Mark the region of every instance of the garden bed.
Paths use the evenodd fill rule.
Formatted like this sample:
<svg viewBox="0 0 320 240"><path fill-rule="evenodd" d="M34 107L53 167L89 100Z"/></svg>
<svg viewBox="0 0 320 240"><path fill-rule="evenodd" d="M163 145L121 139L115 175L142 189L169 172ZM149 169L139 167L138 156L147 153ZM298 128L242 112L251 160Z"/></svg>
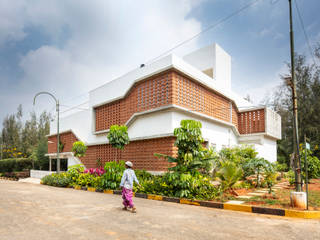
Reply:
<svg viewBox="0 0 320 240"><path fill-rule="evenodd" d="M268 207L273 208L279 208L292 209L290 202L290 192L294 190L294 186L288 184L287 185L282 188L284 189L275 189L272 194L266 194L263 196L256 196L249 199L237 199L240 200L245 201L245 204ZM320 210L320 179L312 179L309 184L309 210ZM303 189L305 192L305 185Z"/></svg>

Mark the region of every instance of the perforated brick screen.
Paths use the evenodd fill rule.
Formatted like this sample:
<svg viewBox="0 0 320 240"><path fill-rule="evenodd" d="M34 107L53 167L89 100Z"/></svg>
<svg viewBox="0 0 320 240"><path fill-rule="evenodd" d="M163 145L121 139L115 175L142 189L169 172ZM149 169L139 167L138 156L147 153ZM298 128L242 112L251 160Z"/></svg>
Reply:
<svg viewBox="0 0 320 240"><path fill-rule="evenodd" d="M109 144L105 144L92 146L88 146L88 148L85 156L80 159L87 168L93 168L97 167L97 159L101 159L101 163L103 164L108 161L118 160L120 159L126 161L132 161L136 169L144 169L152 171L166 171L169 165L166 159L160 158L160 159L154 156L154 153L160 153L168 155L175 156L177 152L176 146L175 148L174 145L175 137L166 137L164 138L159 138L135 141L131 141L125 148L123 151L114 148ZM68 133L64 133L63 137L65 145L64 152L71 152L73 141L77 141L74 135L70 132ZM48 148L48 153L56 153L56 148ZM56 137L50 137L50 141L55 142L51 145L55 145L56 141Z"/></svg>
<svg viewBox="0 0 320 240"><path fill-rule="evenodd" d="M254 133L265 132L265 113L264 109L257 109L259 110L248 111L239 113L239 130L240 134L250 134Z"/></svg>

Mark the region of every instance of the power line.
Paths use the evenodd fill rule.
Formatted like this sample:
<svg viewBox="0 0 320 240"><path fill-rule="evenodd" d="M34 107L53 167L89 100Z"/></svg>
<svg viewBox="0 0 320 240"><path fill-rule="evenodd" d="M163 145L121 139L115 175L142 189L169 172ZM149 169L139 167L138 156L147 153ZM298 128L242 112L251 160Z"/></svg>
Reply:
<svg viewBox="0 0 320 240"><path fill-rule="evenodd" d="M88 94L90 92L86 91L88 92L83 92L83 93L76 96L75 96L63 101L64 102L70 102L70 101L80 97Z"/></svg>
<svg viewBox="0 0 320 240"><path fill-rule="evenodd" d="M72 107L66 105L62 105L60 106L69 107L69 109L67 109L61 112L62 115L64 113L70 111L74 109L84 110L85 111L89 111L90 109L86 108L82 108L78 107L81 106L89 102L87 101L85 102L80 104Z"/></svg>
<svg viewBox="0 0 320 240"><path fill-rule="evenodd" d="M311 47L309 39L305 29L303 21L299 8L297 1L298 0L294 0L296 9L297 9L298 14L300 23L306 40L310 54L312 58L315 65L316 65L316 63L313 52L312 47Z"/></svg>
<svg viewBox="0 0 320 240"><path fill-rule="evenodd" d="M191 37L183 41L177 45L168 50L156 57L146 62L146 64L148 64L165 55L169 53L175 49L196 38L200 35L218 26L224 22L228 20L241 12L255 4L259 1L262 1L260 0L254 0L254 1L250 3L245 5L239 9L235 11L229 15L221 19L216 23L208 27Z"/></svg>

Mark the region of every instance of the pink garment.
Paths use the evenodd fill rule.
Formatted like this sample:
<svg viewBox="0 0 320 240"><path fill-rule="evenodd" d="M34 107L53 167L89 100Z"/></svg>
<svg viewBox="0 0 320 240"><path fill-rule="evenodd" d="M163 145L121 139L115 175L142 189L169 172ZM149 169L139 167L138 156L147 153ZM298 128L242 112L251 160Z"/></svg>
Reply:
<svg viewBox="0 0 320 240"><path fill-rule="evenodd" d="M127 189L123 187L122 190L123 205L126 207L130 207L130 208L134 207L133 200L132 201L133 194L132 189Z"/></svg>

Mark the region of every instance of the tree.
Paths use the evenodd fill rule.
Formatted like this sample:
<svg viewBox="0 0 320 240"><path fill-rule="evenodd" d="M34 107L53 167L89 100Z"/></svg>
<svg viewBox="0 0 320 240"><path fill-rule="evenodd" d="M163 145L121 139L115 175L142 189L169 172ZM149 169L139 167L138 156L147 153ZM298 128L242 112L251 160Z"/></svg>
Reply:
<svg viewBox="0 0 320 240"><path fill-rule="evenodd" d="M193 120L181 120L180 124L180 128L174 128L174 134L176 137L175 145L178 149L178 154L177 158L170 156L162 154L156 153L155 156L159 157L163 157L167 159L171 163L176 163L176 166L169 169L180 172L192 172L196 171L200 169L205 169L207 173L209 171L208 167L213 166L209 163L217 158L215 152L210 149L209 150L203 147L202 145L204 141L202 137L201 129L202 125L201 122Z"/></svg>
<svg viewBox="0 0 320 240"><path fill-rule="evenodd" d="M35 156L34 152L36 152L38 147L41 145L41 149L43 149L43 143L47 144L47 137L46 137L49 133L51 115L46 112L44 112L40 115L39 122L36 115L33 111L30 114L30 119L27 119L24 123L22 120L23 114L22 105L18 106L17 113L9 115L3 120L3 126L1 132L1 141L3 150L2 154L2 158L26 157Z"/></svg>
<svg viewBox="0 0 320 240"><path fill-rule="evenodd" d="M110 128L110 130L107 136L109 142L112 146L113 147L121 150L124 149L125 145L129 143L129 139L127 129L128 128L124 125L112 125ZM116 152L116 161L117 159L117 150Z"/></svg>
<svg viewBox="0 0 320 240"><path fill-rule="evenodd" d="M320 109L320 66L313 63L308 62L305 56L297 54L296 53L295 58L296 63L295 68L298 103L298 125L299 141L302 142L304 134L306 134L310 140L312 146L317 146L320 142L320 111L317 109ZM292 98L291 91L284 82L283 84L279 86L274 94L270 96L265 100L265 104L273 106L274 110L279 113L282 119L282 139L278 141L278 161L281 163L285 163L290 167L290 156L293 151L293 126L292 103ZM315 55L318 60L320 60L320 43L318 43L315 51ZM287 64L287 73L283 75L290 75L291 69L290 64ZM314 154L320 159L320 151L315 151Z"/></svg>
<svg viewBox="0 0 320 240"><path fill-rule="evenodd" d="M87 150L87 146L82 142L80 141L78 141L73 143L72 151L76 157L81 157L85 156L86 150Z"/></svg>

